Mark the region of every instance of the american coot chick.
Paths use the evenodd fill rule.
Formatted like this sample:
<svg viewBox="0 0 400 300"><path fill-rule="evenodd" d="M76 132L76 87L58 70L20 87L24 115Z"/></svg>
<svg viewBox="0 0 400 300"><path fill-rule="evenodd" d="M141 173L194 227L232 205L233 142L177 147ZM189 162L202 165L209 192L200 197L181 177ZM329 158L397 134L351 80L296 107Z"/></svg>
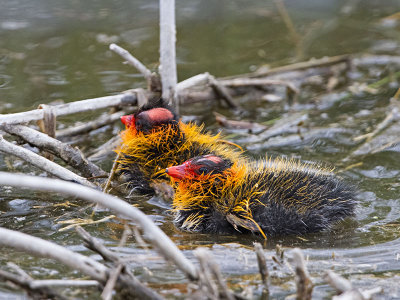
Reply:
<svg viewBox="0 0 400 300"><path fill-rule="evenodd" d="M222 140L219 134L213 135L203 132L203 126L198 126L194 124L185 124L179 121L172 108L167 105L162 99L141 107L134 115L123 116L121 119L126 126L126 130L122 132L122 145L117 151L121 152L122 156L120 160L121 165L120 169L125 176L125 180L129 185L144 193L152 193L154 186L161 182L170 183L170 179L166 176L164 172L167 167L180 164L192 157L200 155L211 154L215 154L227 159L237 161L241 156L241 152L237 148Z"/></svg>
<svg viewBox="0 0 400 300"><path fill-rule="evenodd" d="M333 174L331 170L281 158L265 160L261 162L246 164L241 164L216 155L207 155L193 158L178 166L167 168L165 172L179 182L173 203L173 207L176 214L175 224L181 229L195 232L223 234L239 232L252 232L259 233L265 238L269 236L310 233L328 229L335 223L354 214L355 204L355 190Z"/></svg>

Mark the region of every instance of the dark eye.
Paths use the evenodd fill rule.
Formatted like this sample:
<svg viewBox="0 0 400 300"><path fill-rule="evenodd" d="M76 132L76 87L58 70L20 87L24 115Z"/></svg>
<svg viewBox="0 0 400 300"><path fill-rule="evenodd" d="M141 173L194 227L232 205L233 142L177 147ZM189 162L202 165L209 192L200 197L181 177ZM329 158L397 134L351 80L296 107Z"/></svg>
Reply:
<svg viewBox="0 0 400 300"><path fill-rule="evenodd" d="M202 167L198 169L198 173L200 174L204 174L208 173L208 169L206 167Z"/></svg>

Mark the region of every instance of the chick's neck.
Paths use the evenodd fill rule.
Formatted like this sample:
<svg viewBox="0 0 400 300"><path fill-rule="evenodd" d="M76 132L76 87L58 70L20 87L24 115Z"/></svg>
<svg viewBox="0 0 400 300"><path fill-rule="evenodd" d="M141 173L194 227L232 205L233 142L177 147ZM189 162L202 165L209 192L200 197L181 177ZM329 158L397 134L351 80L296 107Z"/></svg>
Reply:
<svg viewBox="0 0 400 300"><path fill-rule="evenodd" d="M210 208L215 209L224 214L236 211L242 211L240 207L242 204L238 196L243 194L242 188L247 174L247 169L245 165L239 165L235 162L233 166L219 174L211 174L201 175L195 180L183 180L179 182L176 195L173 204L174 210L206 210Z"/></svg>

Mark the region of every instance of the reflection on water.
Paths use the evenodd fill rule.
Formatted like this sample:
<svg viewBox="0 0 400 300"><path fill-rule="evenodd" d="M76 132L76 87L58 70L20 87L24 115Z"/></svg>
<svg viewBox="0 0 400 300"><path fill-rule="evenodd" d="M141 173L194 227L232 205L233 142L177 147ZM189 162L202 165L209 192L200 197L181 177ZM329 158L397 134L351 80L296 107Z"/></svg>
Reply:
<svg viewBox="0 0 400 300"><path fill-rule="evenodd" d="M268 240L267 256L274 255L275 243L288 247L301 247L309 257L309 267L317 282L315 297L326 296L330 290L320 279L320 273L329 267L343 274L352 274L353 281L360 286L382 285L388 295L399 295L392 285L399 279L400 216L398 148L392 147L385 152L364 156L348 156L358 147L352 138L369 131L384 118L388 101L399 85L395 82L374 95L365 93L350 97L346 90L319 97L321 90L317 82L308 99L304 98L292 108L299 113L288 112L283 103L268 103L259 99L242 100L247 110L241 118L263 123L278 118L285 112L288 118L300 118L304 125L299 136L297 127L275 136L255 135L233 130L227 132L231 140L247 147L249 155L256 157L266 155L285 155L311 161L323 161L336 167L343 177L359 187L359 205L356 218L339 224L332 232L295 237L284 237ZM106 95L143 85L142 77L132 68L121 64L121 59L108 50L108 43L116 42L130 50L148 66L155 70L158 62L158 1L71 1L57 2L45 0L31 1L3 1L0 14L0 113L26 110L59 99L68 101ZM280 65L295 61L295 47L272 2L264 1L177 1L178 42L177 47L179 79L207 71L217 76L225 76L252 71L263 65ZM399 1L336 1L285 1L298 31L303 36L304 58L360 52L400 55L399 25L384 18L400 10ZM78 199L66 199L62 196L28 192L2 187L0 191L0 225L33 234L88 254L74 231L60 231L60 221L76 218L89 218L93 209ZM184 250L186 255L194 261L192 250L198 246L210 246L224 273L228 275L230 284L240 290L251 284L256 294L261 293L255 256L251 249L255 236L214 236L179 232L173 227L168 205L160 200L137 197L129 201L137 203ZM167 265L153 250L144 250L131 238L127 247L116 248L123 228L117 219L85 228L125 256L135 256L132 264L141 279L161 289L174 290L185 279L173 266ZM39 277L51 275L57 278L73 276L73 272L62 269L56 263L3 250L2 263L8 260L15 261L26 270ZM290 270L285 267L275 270L274 262L269 260L273 284L272 293L278 297L293 293L294 288ZM374 82L400 69L400 65L383 65L350 71L347 75L352 80ZM219 130L207 107L183 107L184 114L195 116L213 130ZM117 126L106 128L91 136L91 143L79 142L81 147L88 150L105 142L119 130ZM3 171L14 165L15 171L36 174L40 172L1 154L0 165ZM241 119L224 108L213 107L230 118ZM109 168L112 157L101 164ZM347 171L347 165L363 163ZM108 212L100 212L95 218L105 217ZM72 205L55 205L68 200ZM59 121L74 121L74 116ZM146 271L146 267L152 271L152 276ZM394 137L398 130L392 129Z"/></svg>

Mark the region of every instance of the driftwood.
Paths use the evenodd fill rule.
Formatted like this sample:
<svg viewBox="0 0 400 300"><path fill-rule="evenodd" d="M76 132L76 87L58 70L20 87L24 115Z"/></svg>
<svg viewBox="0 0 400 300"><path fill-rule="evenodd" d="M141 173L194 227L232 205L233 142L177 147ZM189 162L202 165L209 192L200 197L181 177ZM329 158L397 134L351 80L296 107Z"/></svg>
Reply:
<svg viewBox="0 0 400 300"><path fill-rule="evenodd" d="M1 129L10 134L20 137L26 142L38 148L49 152L57 156L63 160L68 164L82 173L83 176L88 177L106 176L108 174L97 166L86 159L83 154L78 148L74 148L67 144L61 142L47 135L23 125L10 125L2 124L0 128Z"/></svg>
<svg viewBox="0 0 400 300"><path fill-rule="evenodd" d="M143 213L138 209L115 197L87 187L69 182L53 179L22 175L12 174L4 172L0 172L0 184L13 186L23 188L28 188L36 190L58 192L80 198L100 205L108 208L116 212L122 216L132 220L138 223L142 229L145 238L167 259L175 263L178 268L191 279L196 279L198 276L195 266L180 252L174 243L167 237L163 231L158 227Z"/></svg>
<svg viewBox="0 0 400 300"><path fill-rule="evenodd" d="M136 93L131 91L125 93L113 96L109 96L91 99L77 101L65 104L56 105L52 106L55 115L60 116L89 111L117 106L136 105L137 101ZM44 115L44 109L37 109L35 110L18 113L0 115L0 123L13 124L17 124L26 123L31 121L35 121L43 119Z"/></svg>
<svg viewBox="0 0 400 300"><path fill-rule="evenodd" d="M107 282L110 277L110 270L105 266L92 259L53 243L25 234L2 228L0 228L0 244L4 246L10 247L39 256L54 259L74 269L78 270L103 284ZM119 276L117 283L119 289L129 290L130 295L139 297L142 299L163 299L153 291L137 281L133 281L125 276Z"/></svg>
<svg viewBox="0 0 400 300"><path fill-rule="evenodd" d="M2 137L0 135L0 151L17 157L35 166L52 175L56 177L67 181L76 182L83 185L91 187L97 187L95 185L84 178L79 176L74 173L47 159L41 156L21 147L15 145L7 141Z"/></svg>

